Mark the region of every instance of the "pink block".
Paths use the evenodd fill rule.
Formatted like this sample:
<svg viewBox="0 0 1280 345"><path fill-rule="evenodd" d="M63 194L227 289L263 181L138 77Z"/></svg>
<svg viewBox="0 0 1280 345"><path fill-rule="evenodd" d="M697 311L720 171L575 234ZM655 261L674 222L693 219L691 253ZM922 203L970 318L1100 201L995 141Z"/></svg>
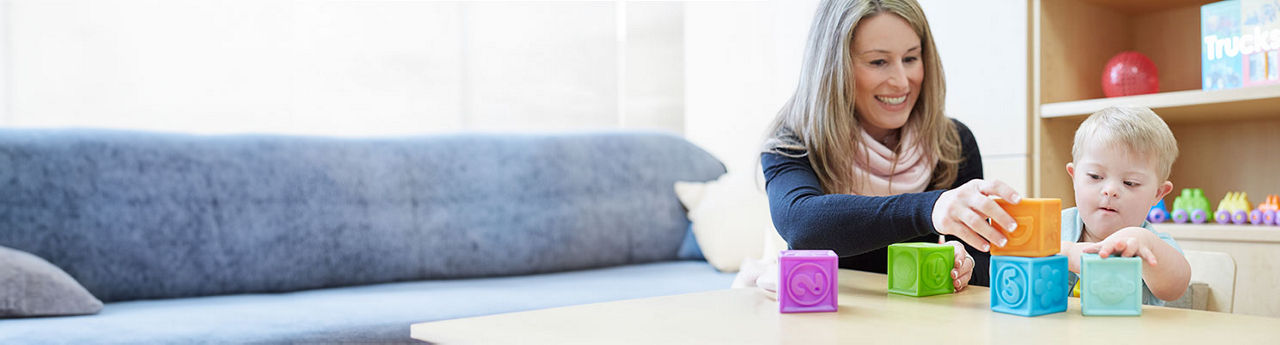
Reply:
<svg viewBox="0 0 1280 345"><path fill-rule="evenodd" d="M837 298L838 294L837 273L838 264L836 254L830 250L785 250L780 253L780 261L778 299L781 313L818 312L835 312L838 308Z"/></svg>

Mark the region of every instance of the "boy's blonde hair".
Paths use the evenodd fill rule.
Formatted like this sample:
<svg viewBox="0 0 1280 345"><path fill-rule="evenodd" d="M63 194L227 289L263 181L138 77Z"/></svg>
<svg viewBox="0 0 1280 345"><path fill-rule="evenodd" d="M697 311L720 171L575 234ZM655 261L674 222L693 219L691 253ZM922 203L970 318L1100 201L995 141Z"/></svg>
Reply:
<svg viewBox="0 0 1280 345"><path fill-rule="evenodd" d="M1156 171L1160 180L1167 180L1170 174L1171 167L1178 154L1176 139L1167 125L1156 113L1146 107L1128 106L1112 106L1099 111L1091 115L1080 125L1075 134L1072 152L1073 160L1079 160L1084 143L1123 144L1134 153L1146 158L1155 163Z"/></svg>

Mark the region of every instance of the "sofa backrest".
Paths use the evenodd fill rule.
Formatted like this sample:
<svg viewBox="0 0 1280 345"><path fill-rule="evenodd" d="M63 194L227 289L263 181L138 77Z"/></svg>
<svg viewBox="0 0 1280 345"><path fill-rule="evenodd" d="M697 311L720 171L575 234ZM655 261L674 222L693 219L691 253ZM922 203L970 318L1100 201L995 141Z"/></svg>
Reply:
<svg viewBox="0 0 1280 345"><path fill-rule="evenodd" d="M544 135L466 134L387 138L330 138L257 135L212 136L108 130L0 129L0 245L33 253L64 269L104 302L254 292L274 292L398 281L527 274L675 259L688 222L671 186L676 180L705 181L724 173L723 165L708 153L679 137L656 133L617 132Z"/></svg>

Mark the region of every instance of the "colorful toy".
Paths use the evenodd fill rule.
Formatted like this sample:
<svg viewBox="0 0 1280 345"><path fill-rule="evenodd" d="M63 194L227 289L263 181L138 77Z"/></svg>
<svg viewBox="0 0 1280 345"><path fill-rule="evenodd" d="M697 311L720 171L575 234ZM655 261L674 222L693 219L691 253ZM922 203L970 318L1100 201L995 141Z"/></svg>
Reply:
<svg viewBox="0 0 1280 345"><path fill-rule="evenodd" d="M1209 202L1204 196L1203 191L1198 188L1184 188L1179 196L1175 200L1171 216L1175 223L1185 223L1189 220L1193 223L1200 224L1209 221L1211 216L1209 209Z"/></svg>
<svg viewBox="0 0 1280 345"><path fill-rule="evenodd" d="M1081 303L1083 315L1092 316L1141 315L1142 291L1142 263L1139 257L1109 257L1104 259L1095 254L1086 254L1082 256L1081 272Z"/></svg>
<svg viewBox="0 0 1280 345"><path fill-rule="evenodd" d="M1162 223L1169 219L1169 213L1162 198L1158 203L1150 208L1147 217L1147 221L1151 223Z"/></svg>
<svg viewBox="0 0 1280 345"><path fill-rule="evenodd" d="M1252 208L1251 204L1248 200L1247 193L1241 192L1228 192L1220 202L1213 218L1217 223L1222 224L1232 223L1237 224L1242 224L1249 220L1248 213Z"/></svg>
<svg viewBox="0 0 1280 345"><path fill-rule="evenodd" d="M993 311L1024 316L1034 316L1067 311L1068 266L1067 257L1060 255L1047 257L1037 257L991 256L990 271L992 275L990 295L990 306Z"/></svg>
<svg viewBox="0 0 1280 345"><path fill-rule="evenodd" d="M1017 223L1017 228L1011 233L1007 232L1001 224L992 224L1006 236L1008 241L1004 247L991 246L990 253L994 255L1034 257L1043 257L1056 254L1060 251L1061 237L1061 200L1050 198L1023 198L1017 205L1011 204L1001 199L995 199L996 203L1013 217Z"/></svg>
<svg viewBox="0 0 1280 345"><path fill-rule="evenodd" d="M1272 194L1273 195L1268 195L1264 202L1257 205L1257 209L1250 212L1249 217L1250 223L1256 225L1277 225L1277 210L1280 210L1280 196Z"/></svg>
<svg viewBox="0 0 1280 345"><path fill-rule="evenodd" d="M1071 291L1070 296L1073 297L1080 297L1081 280L1077 278L1077 280Z"/></svg>
<svg viewBox="0 0 1280 345"><path fill-rule="evenodd" d="M950 245L918 242L893 244L888 247L888 291L897 294L920 297L950 293L954 292L953 282L950 273L954 265L955 258L954 247Z"/></svg>
<svg viewBox="0 0 1280 345"><path fill-rule="evenodd" d="M1106 97L1113 97L1157 93L1159 89L1158 71L1155 65L1149 58L1142 54L1134 51L1125 51L1114 56L1106 63L1102 76L1102 88Z"/></svg>
<svg viewBox="0 0 1280 345"><path fill-rule="evenodd" d="M780 253L779 283L778 290L779 312L784 313L817 312L835 312L838 308L837 298L838 294L837 273L838 266L836 254L830 250L785 250Z"/></svg>

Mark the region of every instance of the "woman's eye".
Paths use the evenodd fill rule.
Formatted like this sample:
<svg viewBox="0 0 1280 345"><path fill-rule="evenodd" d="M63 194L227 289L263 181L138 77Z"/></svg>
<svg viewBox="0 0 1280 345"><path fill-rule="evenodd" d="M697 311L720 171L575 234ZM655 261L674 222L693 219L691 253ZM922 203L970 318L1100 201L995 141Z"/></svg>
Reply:
<svg viewBox="0 0 1280 345"><path fill-rule="evenodd" d="M874 66L878 67L883 66L887 64L887 61L882 59L878 59L870 62L871 65Z"/></svg>
<svg viewBox="0 0 1280 345"><path fill-rule="evenodd" d="M918 57L910 56L912 57L907 57L903 59L903 62L906 63L911 63L915 62L919 60L919 57Z"/></svg>

